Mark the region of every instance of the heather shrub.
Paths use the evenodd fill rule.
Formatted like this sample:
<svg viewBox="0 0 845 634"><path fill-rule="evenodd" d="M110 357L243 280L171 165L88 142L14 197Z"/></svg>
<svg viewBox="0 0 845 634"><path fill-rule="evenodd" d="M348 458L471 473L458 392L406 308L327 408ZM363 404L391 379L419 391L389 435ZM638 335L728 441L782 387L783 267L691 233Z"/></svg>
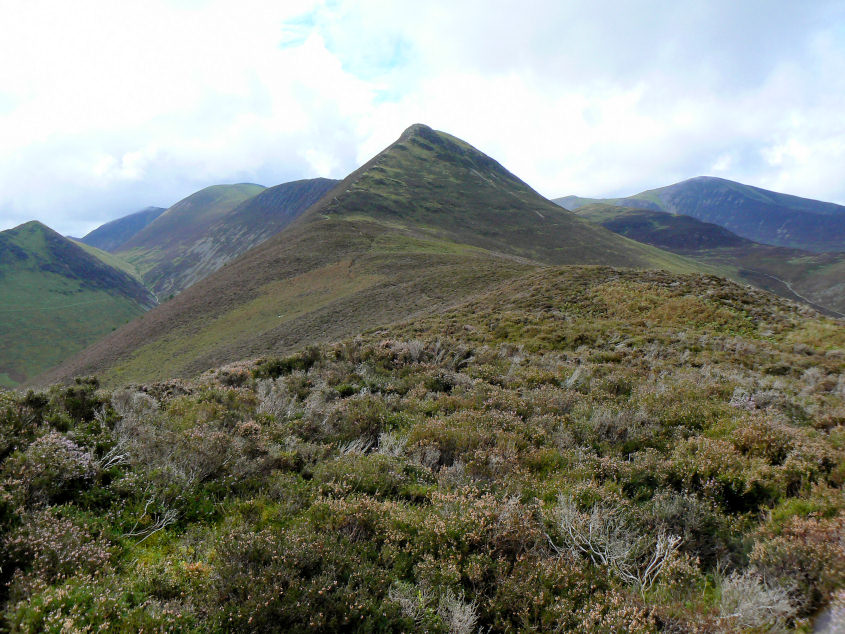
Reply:
<svg viewBox="0 0 845 634"><path fill-rule="evenodd" d="M36 438L44 410L48 404L48 399L42 395L30 391L23 397L17 396L13 393L0 390L0 461L4 459L17 448L24 447Z"/></svg>
<svg viewBox="0 0 845 634"><path fill-rule="evenodd" d="M759 540L755 543L750 556L750 562L766 579L789 589L791 598L802 616L811 614L830 599L833 592L840 587L845 579L845 514L840 513L836 517L825 519L794 517L783 526L779 534L774 534L764 531Z"/></svg>
<svg viewBox="0 0 845 634"><path fill-rule="evenodd" d="M253 371L253 377L260 379L273 379L298 371L306 372L312 368L321 358L320 349L314 346L309 346L300 353L288 357L271 359L259 362Z"/></svg>
<svg viewBox="0 0 845 634"><path fill-rule="evenodd" d="M419 498L423 497L427 484L434 482L430 472L393 456L372 453L370 454L351 454L339 456L333 460L324 461L315 466L312 472L315 482L323 485L325 491L338 495L352 493L364 493L378 497L396 497Z"/></svg>
<svg viewBox="0 0 845 634"><path fill-rule="evenodd" d="M40 505L65 500L81 487L93 480L97 473L97 465L91 453L80 447L66 436L57 432L50 432L31 443L25 450L13 453L3 464L3 477L16 500L25 505Z"/></svg>
<svg viewBox="0 0 845 634"><path fill-rule="evenodd" d="M91 381L25 395L0 392L0 524L2 631L198 631L639 631L698 632L803 628L840 592L845 574L841 546L845 449L842 355L823 353L842 344L841 326L807 326L789 305L714 278L597 268L537 271L534 281L452 310L344 342L275 359L238 363L190 381L172 380L107 392Z"/></svg>
<svg viewBox="0 0 845 634"><path fill-rule="evenodd" d="M48 585L62 581L76 575L92 574L106 564L111 556L109 545L101 538L94 536L84 525L61 515L54 507L34 512L24 517L22 524L12 531L3 542L7 560L6 565L15 570L11 582L10 595L12 601L25 601L29 594L40 591Z"/></svg>
<svg viewBox="0 0 845 634"><path fill-rule="evenodd" d="M381 433L391 431L403 425L405 418L401 415L396 413L388 404L384 398L373 394L362 393L338 402L330 411L322 422L321 428L311 432L313 436L338 442L346 442L363 438L375 445Z"/></svg>
<svg viewBox="0 0 845 634"><path fill-rule="evenodd" d="M725 514L713 500L685 493L681 493L661 491L650 500L648 507L651 512L651 518L646 518L653 531L662 527L668 532L682 537L681 550L698 558L706 565L713 566L741 549L741 541L730 517Z"/></svg>
<svg viewBox="0 0 845 634"><path fill-rule="evenodd" d="M709 498L729 512L741 512L757 508L761 505L771 503L779 497L770 471L744 459L730 442L698 436L677 444L667 468L666 479L676 490Z"/></svg>
<svg viewBox="0 0 845 634"><path fill-rule="evenodd" d="M739 424L733 432L731 440L736 448L744 454L753 457L765 459L769 464L776 465L782 464L794 446L794 440L795 432L787 426L771 420L757 418L750 421Z"/></svg>
<svg viewBox="0 0 845 634"><path fill-rule="evenodd" d="M10 604L4 614L5 624L13 631L77 632L94 631L163 631L170 632L195 631L202 622L189 602L169 601L165 602L154 599L139 600L143 595L134 588L127 588L123 579L113 571L105 570L93 577L75 576L60 584L47 587L26 599Z"/></svg>
<svg viewBox="0 0 845 634"><path fill-rule="evenodd" d="M92 419L95 412L104 402L97 390L100 382L94 377L77 377L73 385L62 388L54 388L51 395L52 407L48 417L51 423L62 431L67 431L68 420L75 422L79 422Z"/></svg>
<svg viewBox="0 0 845 634"><path fill-rule="evenodd" d="M577 614L584 606L594 602L599 602L606 587L606 579L593 577L581 562L574 558L524 558L515 563L512 573L497 580L490 603L482 606L490 623L498 631L571 631L580 625ZM524 597L532 597L528 602Z"/></svg>
<svg viewBox="0 0 845 634"><path fill-rule="evenodd" d="M368 631L384 629L401 614L397 605L385 601L390 583L387 571L372 565L342 534L320 533L302 528L279 531L265 529L259 532L237 529L223 536L216 552L213 593L209 598L212 602L213 626L242 631L293 630L318 629L335 631L352 628Z"/></svg>

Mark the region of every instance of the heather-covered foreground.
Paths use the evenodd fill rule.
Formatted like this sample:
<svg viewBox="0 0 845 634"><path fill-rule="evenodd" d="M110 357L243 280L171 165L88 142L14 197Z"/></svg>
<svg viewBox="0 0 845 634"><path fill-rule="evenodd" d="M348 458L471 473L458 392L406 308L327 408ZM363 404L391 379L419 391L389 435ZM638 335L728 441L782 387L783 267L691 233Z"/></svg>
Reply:
<svg viewBox="0 0 845 634"><path fill-rule="evenodd" d="M0 393L0 518L4 626L14 630L287 630L324 629L469 631L730 631L811 628L813 617L830 603L841 612L845 603L845 499L845 328L780 300L715 278L578 267L533 271L456 310L288 356L229 365L191 381L170 381L105 391L91 379L39 393Z"/></svg>

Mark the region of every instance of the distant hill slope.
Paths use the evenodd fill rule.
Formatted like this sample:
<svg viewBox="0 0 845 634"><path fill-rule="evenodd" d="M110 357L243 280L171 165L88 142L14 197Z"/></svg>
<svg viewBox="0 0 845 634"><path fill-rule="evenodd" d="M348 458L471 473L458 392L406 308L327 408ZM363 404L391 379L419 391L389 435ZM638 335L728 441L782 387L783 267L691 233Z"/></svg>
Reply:
<svg viewBox="0 0 845 634"><path fill-rule="evenodd" d="M113 383L195 374L222 363L251 356L288 351L308 343L335 339L381 324L442 310L512 277L548 264L585 263L692 271L702 266L673 254L620 237L586 221L544 199L492 159L458 139L418 124L406 130L400 139L341 182L286 229L56 369L39 378L41 384L93 372Z"/></svg>
<svg viewBox="0 0 845 634"><path fill-rule="evenodd" d="M132 264L140 271L147 286L160 297L177 292L189 283L182 279L174 269L174 263L178 263L195 243L204 239L209 229L230 211L246 200L262 192L266 187L254 184L210 185L173 205L119 248L116 253Z"/></svg>
<svg viewBox="0 0 845 634"><path fill-rule="evenodd" d="M136 267L119 256L90 245L84 243L78 240L70 238L72 242L79 246L88 253L109 266L116 268L126 273L143 285L143 279Z"/></svg>
<svg viewBox="0 0 845 634"><path fill-rule="evenodd" d="M156 258L157 264L144 274L144 281L162 297L179 292L283 229L334 186L338 181L322 178L291 182L265 189L217 216L213 222L199 224L178 241L160 252L153 247L141 261ZM121 250L119 255L137 263L139 250ZM186 210L177 204L174 208L174 220ZM158 238L150 236L145 245L155 245Z"/></svg>
<svg viewBox="0 0 845 634"><path fill-rule="evenodd" d="M643 192L630 197L615 199L593 199L569 196L554 200L564 208L575 210L587 204L602 203L685 215L724 227L742 237L761 243L798 248L817 252L830 251L845 251L845 206L774 192L715 177L697 177L673 185Z"/></svg>
<svg viewBox="0 0 845 634"><path fill-rule="evenodd" d="M783 247L761 244L742 238L715 224L705 223L690 217L655 211L635 209L599 203L580 206L576 213L621 235L677 253L726 270L731 277L792 299L808 303L817 309L840 316L845 315L845 253L815 253Z"/></svg>
<svg viewBox="0 0 845 634"><path fill-rule="evenodd" d="M117 255L139 268L145 284L162 298L175 294L218 269L226 263L280 231L333 187L338 181L322 178L316 178L286 183L270 188L252 185L216 186L204 189L177 203L142 232L118 249Z"/></svg>
<svg viewBox="0 0 845 634"><path fill-rule="evenodd" d="M142 210L117 219L100 226L83 237L79 241L102 250L110 252L114 251L161 215L167 209L156 207L148 207Z"/></svg>
<svg viewBox="0 0 845 634"><path fill-rule="evenodd" d="M143 313L155 304L155 298L136 280L126 273L104 263L88 253L79 246L40 223L34 221L0 233L0 385L14 386L62 361L112 330Z"/></svg>

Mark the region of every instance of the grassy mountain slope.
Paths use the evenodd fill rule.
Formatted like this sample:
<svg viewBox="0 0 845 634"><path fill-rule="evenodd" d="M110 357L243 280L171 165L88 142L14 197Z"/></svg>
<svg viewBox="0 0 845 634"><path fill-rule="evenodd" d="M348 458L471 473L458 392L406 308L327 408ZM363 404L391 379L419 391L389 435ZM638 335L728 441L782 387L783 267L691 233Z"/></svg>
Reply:
<svg viewBox="0 0 845 634"><path fill-rule="evenodd" d="M114 251L166 211L166 209L157 207L148 207L142 210L117 219L104 224L90 232L78 241L108 252Z"/></svg>
<svg viewBox="0 0 845 634"><path fill-rule="evenodd" d="M170 259L164 259L144 277L160 293L176 293L217 270L228 262L280 231L337 184L335 180L319 178L287 183L265 189L222 214L213 222L180 241L176 250L171 248L164 251ZM126 256L134 260L133 251L127 251ZM183 214L185 210L180 208L177 213Z"/></svg>
<svg viewBox="0 0 845 634"><path fill-rule="evenodd" d="M620 240L609 232L600 231L541 196L495 161L459 139L420 124L410 128L392 145L339 186L340 194L325 202L320 214L353 216L357 214L388 222L398 222L426 235L554 264L575 263L599 263L639 267L657 266L689 271L689 263L667 257L665 252L644 249L634 241Z"/></svg>
<svg viewBox="0 0 845 634"><path fill-rule="evenodd" d="M399 140L347 178L287 228L140 319L94 345L83 354L39 379L47 382L87 373L104 374L109 382L190 375L231 360L269 352L281 353L309 342L340 338L369 326L442 309L514 275L542 265L582 262L691 271L700 265L670 253L614 235L543 199L489 157L448 135L417 125L408 129Z"/></svg>
<svg viewBox="0 0 845 634"><path fill-rule="evenodd" d="M802 306L716 277L594 267L546 267L520 274L454 308L285 357L231 364L191 381L170 380L108 391L86 380L27 396L0 393L0 510L0 534L8 533L0 581L0 630L37 632L53 624L69 631L124 631L729 632L811 631L820 610L845 608L845 327Z"/></svg>
<svg viewBox="0 0 845 634"><path fill-rule="evenodd" d="M128 274L143 284L142 276L136 267L117 255L79 241L71 239L72 241L88 253L109 266L116 268Z"/></svg>
<svg viewBox="0 0 845 634"><path fill-rule="evenodd" d="M107 265L72 242L38 222L30 222L0 234L0 384L9 386L18 384L57 364L114 329L136 317L155 304L155 299L138 281L122 271Z"/></svg>
<svg viewBox="0 0 845 634"><path fill-rule="evenodd" d="M794 300L806 302L819 310L839 316L845 315L845 253L815 253L782 247L760 244L744 239L717 225L699 221L691 217L603 204L593 203L579 208L576 213L613 231L639 241L657 246L716 267L734 279L745 282Z"/></svg>
<svg viewBox="0 0 845 634"><path fill-rule="evenodd" d="M570 196L555 200L564 207L573 210L590 203L605 203L685 215L722 226L736 234L759 243L798 248L817 252L832 251L845 251L845 207L838 205L774 192L720 178L696 177L673 185L643 192L626 198L614 199L590 199Z"/></svg>
<svg viewBox="0 0 845 634"><path fill-rule="evenodd" d="M132 264L142 273L145 284L160 297L177 292L190 283L191 274L182 275L178 264L190 248L205 237L209 229L226 214L246 200L262 192L265 188L256 184L214 185L195 193L172 206L116 250L118 255Z"/></svg>

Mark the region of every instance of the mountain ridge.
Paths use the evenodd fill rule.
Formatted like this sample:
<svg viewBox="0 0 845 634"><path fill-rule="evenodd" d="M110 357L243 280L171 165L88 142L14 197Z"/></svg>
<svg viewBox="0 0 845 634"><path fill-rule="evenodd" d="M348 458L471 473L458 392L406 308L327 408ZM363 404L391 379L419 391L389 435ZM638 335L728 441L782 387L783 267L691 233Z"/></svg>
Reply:
<svg viewBox="0 0 845 634"><path fill-rule="evenodd" d="M699 176L664 187L648 190L624 198L594 199L570 196L555 199L555 203L574 211L585 204L600 203L686 215L722 226L740 236L759 243L796 248L817 252L832 251L845 251L845 206L771 191L717 177Z"/></svg>

